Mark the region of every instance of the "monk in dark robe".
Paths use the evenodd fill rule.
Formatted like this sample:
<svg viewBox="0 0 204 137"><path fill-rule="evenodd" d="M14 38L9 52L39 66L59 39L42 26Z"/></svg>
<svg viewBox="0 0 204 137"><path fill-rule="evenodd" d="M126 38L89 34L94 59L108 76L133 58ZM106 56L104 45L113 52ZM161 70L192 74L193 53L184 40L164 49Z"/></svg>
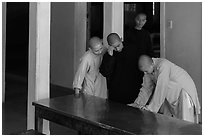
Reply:
<svg viewBox="0 0 204 137"><path fill-rule="evenodd" d="M123 73L125 74L126 82L125 80L124 85L126 88L126 92L130 93L129 94L127 98L127 102L128 102L134 98L132 97L137 97L142 86L141 85L143 81L143 76L144 74L140 71L138 67L138 63L139 57L143 54L145 54L151 56L153 55L151 38L150 37L150 33L142 27L145 25L146 21L146 15L143 13L141 13L137 15L135 19L136 25L134 28L131 28L125 31L124 38L124 54L126 55L125 64L124 64L126 67Z"/></svg>
<svg viewBox="0 0 204 137"><path fill-rule="evenodd" d="M108 52L105 53L103 57L102 63L100 67L100 71L102 75L106 77L107 81L108 91L109 97L108 97L110 100L125 104L133 103L135 99L138 95L140 90L143 78L143 74L138 68L138 61L139 57L143 54L152 55L151 40L148 32L146 31L142 28L146 22L146 15L144 14L140 14L135 18L136 24L135 28L133 28L125 32L124 43L116 33L112 33L108 35L107 40L109 45ZM121 44L123 48L119 51L118 52L117 47L121 47Z"/></svg>

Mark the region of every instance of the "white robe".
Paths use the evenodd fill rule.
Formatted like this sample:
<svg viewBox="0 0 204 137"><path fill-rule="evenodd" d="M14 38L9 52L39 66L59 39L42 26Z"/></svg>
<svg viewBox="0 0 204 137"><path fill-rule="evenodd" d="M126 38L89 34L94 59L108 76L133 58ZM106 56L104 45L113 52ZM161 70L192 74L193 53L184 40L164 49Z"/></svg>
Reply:
<svg viewBox="0 0 204 137"><path fill-rule="evenodd" d="M83 93L92 95L96 96L107 99L107 89L106 78L102 76L103 75L99 72L99 68L102 60L102 56L99 55L99 56L94 55L91 50L88 50L81 59L79 64L78 69L75 75L73 83L73 88L77 88L81 90Z"/></svg>
<svg viewBox="0 0 204 137"><path fill-rule="evenodd" d="M176 117L177 117L182 114L186 114L189 109L193 109L193 111L192 115L190 113L188 114L192 116L185 116L187 118L181 118L188 121L193 121L190 119L194 119L191 117L197 117L198 114L200 114L200 106L199 102L196 88L194 83L189 74L184 70L176 65L165 59L159 58L153 58L154 66L154 80L156 83L154 94L151 101L147 107L150 111L155 112L157 113L164 102L167 101L169 105L168 109L175 112L172 113L176 114ZM178 110L179 104L181 105L182 103L180 102L184 102L182 107L183 109ZM185 107L188 106L190 107Z"/></svg>
<svg viewBox="0 0 204 137"><path fill-rule="evenodd" d="M146 73L143 77L143 79L142 88L140 88L140 92L139 92L138 96L134 102L135 103L127 104L130 106L140 108L144 107L148 102L149 99L150 101L150 98L153 92L155 85L153 81L152 82L152 78L151 75L147 74Z"/></svg>

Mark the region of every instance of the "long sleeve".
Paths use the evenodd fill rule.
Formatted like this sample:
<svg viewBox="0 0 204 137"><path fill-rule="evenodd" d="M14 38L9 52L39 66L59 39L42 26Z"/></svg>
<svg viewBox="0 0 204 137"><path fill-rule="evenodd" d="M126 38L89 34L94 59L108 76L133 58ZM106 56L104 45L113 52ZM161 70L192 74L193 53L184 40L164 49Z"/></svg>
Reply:
<svg viewBox="0 0 204 137"><path fill-rule="evenodd" d="M100 72L104 77L109 78L111 75L113 71L115 60L114 56L115 55L111 56L107 53L105 54L104 54L101 65L100 66Z"/></svg>
<svg viewBox="0 0 204 137"><path fill-rule="evenodd" d="M137 107L141 108L141 107L145 106L150 98L151 95L154 89L154 84L152 80L150 75L149 74L145 74L143 77L143 79L142 88L141 88L139 93L138 96L134 102L135 103L130 104L130 106Z"/></svg>
<svg viewBox="0 0 204 137"><path fill-rule="evenodd" d="M73 83L73 88L77 88L81 90L82 88L82 84L84 80L86 74L89 68L88 61L86 58L82 58L78 67L78 69L75 75Z"/></svg>
<svg viewBox="0 0 204 137"><path fill-rule="evenodd" d="M169 66L167 65L169 64L163 63L161 67L159 69L159 75L158 77L156 86L154 94L152 99L150 103L147 107L150 111L157 112L158 112L158 111L163 103L167 94L167 88L169 80L170 70Z"/></svg>
<svg viewBox="0 0 204 137"><path fill-rule="evenodd" d="M137 98L134 103L138 104L140 106L145 106L148 101L150 97L152 92L150 91L152 90L146 89L143 87L140 89L140 93L139 93Z"/></svg>

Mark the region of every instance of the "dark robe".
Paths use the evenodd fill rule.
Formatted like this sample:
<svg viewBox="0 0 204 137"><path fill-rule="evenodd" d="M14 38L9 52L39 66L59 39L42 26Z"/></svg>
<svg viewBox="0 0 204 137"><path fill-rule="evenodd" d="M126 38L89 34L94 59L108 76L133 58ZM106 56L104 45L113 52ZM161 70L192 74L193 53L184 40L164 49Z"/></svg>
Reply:
<svg viewBox="0 0 204 137"><path fill-rule="evenodd" d="M141 54L146 54L151 56L152 54L151 42L149 33L147 31L143 30L138 31L138 30L133 29L126 32L125 31L124 44L123 42L124 47L121 52L116 52L115 50L112 57L108 53L104 54L101 66L100 65L100 70L101 74L107 78L108 94L109 92L108 98L113 101L119 102L124 104L128 104L134 102L138 95L141 87L143 74L138 68L138 60Z"/></svg>

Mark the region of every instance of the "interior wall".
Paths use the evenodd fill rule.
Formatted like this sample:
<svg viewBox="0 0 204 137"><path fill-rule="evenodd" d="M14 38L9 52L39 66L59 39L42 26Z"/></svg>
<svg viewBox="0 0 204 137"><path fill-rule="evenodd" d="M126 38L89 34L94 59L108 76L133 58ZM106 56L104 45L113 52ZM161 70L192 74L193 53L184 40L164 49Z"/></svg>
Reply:
<svg viewBox="0 0 204 137"><path fill-rule="evenodd" d="M165 9L166 35L166 41L165 46L166 54L166 58L183 68L188 72L194 81L196 85L198 93L200 103L202 106L202 61L202 50L201 52L202 46L202 3L200 2L168 2L166 3L165 4ZM172 20L172 25L171 23Z"/></svg>
<svg viewBox="0 0 204 137"><path fill-rule="evenodd" d="M51 76L51 83L55 85L61 86L63 87L72 88L73 77L79 63L79 61L80 57L84 54L86 46L86 11L86 3L84 2L52 2L51 5L51 62L50 66Z"/></svg>
<svg viewBox="0 0 204 137"><path fill-rule="evenodd" d="M74 51L74 74L75 74L77 69L80 62L80 59L85 52L86 50L86 41L87 37L86 35L87 25L86 21L87 23L87 3L85 2L75 2L75 27L74 25L75 30L75 34Z"/></svg>
<svg viewBox="0 0 204 137"><path fill-rule="evenodd" d="M51 62L50 66L51 76L51 83L55 84L56 85L68 87L72 87L72 79L74 70L73 66L74 62L74 26L74 3L72 2L54 2L52 3L51 4Z"/></svg>

